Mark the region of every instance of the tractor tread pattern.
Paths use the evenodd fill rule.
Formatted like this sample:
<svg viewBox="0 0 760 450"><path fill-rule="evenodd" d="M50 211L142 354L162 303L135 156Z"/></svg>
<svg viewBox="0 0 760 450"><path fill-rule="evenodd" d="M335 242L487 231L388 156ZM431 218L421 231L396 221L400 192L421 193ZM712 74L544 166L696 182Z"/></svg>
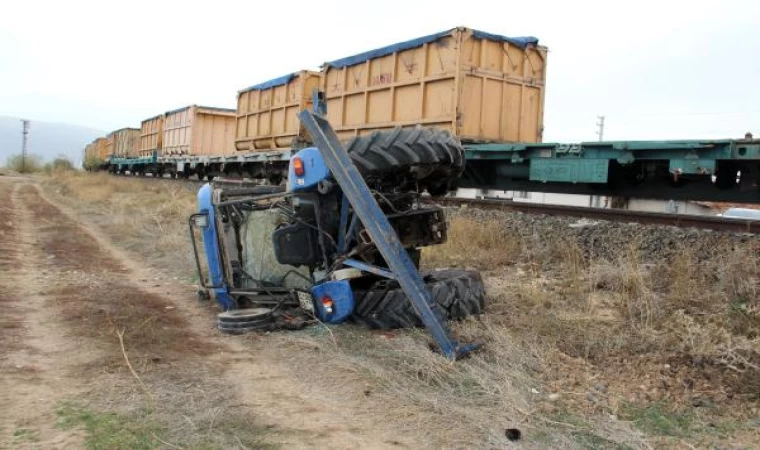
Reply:
<svg viewBox="0 0 760 450"><path fill-rule="evenodd" d="M485 288L480 274L474 271L458 270L441 270L421 273L436 307L436 314L449 320L459 320L472 315L483 314L485 306ZM352 319L374 329L389 329L419 327L424 325L411 302L396 282L381 280L368 289L355 291L355 308Z"/></svg>
<svg viewBox="0 0 760 450"><path fill-rule="evenodd" d="M375 132L369 135L356 137L347 143L346 149L359 171L365 178L369 177L403 173L417 176L417 180L423 184L429 184L438 192L444 192L439 187L448 186L458 178L464 170L465 160L465 151L461 144L446 130L424 128L419 126L414 128L403 128L397 127L390 131Z"/></svg>

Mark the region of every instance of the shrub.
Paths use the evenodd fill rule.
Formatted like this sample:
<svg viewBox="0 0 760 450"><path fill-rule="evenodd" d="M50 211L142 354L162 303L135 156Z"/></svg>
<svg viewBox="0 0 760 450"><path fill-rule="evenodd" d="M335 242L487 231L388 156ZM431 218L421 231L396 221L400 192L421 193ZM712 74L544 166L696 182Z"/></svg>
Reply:
<svg viewBox="0 0 760 450"><path fill-rule="evenodd" d="M99 169L104 163L104 161L98 158L91 158L91 157L84 160L83 164L83 168L86 170L90 171Z"/></svg>
<svg viewBox="0 0 760 450"><path fill-rule="evenodd" d="M46 173L50 174L60 172L67 172L75 170L74 164L66 155L60 155L51 162L45 164L44 169Z"/></svg>
<svg viewBox="0 0 760 450"><path fill-rule="evenodd" d="M38 155L30 154L26 156L25 161L21 154L15 154L8 157L6 164L7 168L20 173L32 173L42 171L42 160Z"/></svg>

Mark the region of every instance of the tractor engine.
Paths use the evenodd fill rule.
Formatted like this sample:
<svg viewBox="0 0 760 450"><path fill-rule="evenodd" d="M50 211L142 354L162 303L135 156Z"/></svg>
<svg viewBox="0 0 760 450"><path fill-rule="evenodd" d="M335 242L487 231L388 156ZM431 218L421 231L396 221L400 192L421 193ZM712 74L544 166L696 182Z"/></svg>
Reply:
<svg viewBox="0 0 760 450"><path fill-rule="evenodd" d="M288 201L291 208L284 222L273 232L273 244L278 263L296 266L306 266L313 270L330 271L336 268L347 258L359 259L374 265L385 267L385 263L372 243L372 239L358 220L352 222L352 210L344 198L339 187L331 180L329 171L316 148L308 148L300 151L291 159L287 189L291 194ZM444 212L439 206L421 204L419 192L408 190L406 182L402 189L372 190L373 195L393 227L400 241L414 262L418 265L421 247L443 243L447 238Z"/></svg>

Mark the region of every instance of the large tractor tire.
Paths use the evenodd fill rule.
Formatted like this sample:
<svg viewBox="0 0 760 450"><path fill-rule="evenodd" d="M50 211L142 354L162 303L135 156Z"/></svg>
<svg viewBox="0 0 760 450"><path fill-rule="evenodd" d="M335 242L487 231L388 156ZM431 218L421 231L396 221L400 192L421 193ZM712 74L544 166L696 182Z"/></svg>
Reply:
<svg viewBox="0 0 760 450"><path fill-rule="evenodd" d="M441 195L456 188L455 184L464 169L465 161L465 151L461 144L447 131L417 127L410 129L397 128L386 132L375 132L369 135L355 138L346 145L347 151L360 172L371 186L378 183L396 187L404 184L427 189L431 195Z"/></svg>
<svg viewBox="0 0 760 450"><path fill-rule="evenodd" d="M352 317L354 321L375 329L388 329L418 327L424 325L412 304L396 281L382 280L365 289L355 289L355 309ZM480 274L474 271L458 270L444 270L420 273L441 316L449 320L458 320L469 316L483 313L485 305L485 288Z"/></svg>

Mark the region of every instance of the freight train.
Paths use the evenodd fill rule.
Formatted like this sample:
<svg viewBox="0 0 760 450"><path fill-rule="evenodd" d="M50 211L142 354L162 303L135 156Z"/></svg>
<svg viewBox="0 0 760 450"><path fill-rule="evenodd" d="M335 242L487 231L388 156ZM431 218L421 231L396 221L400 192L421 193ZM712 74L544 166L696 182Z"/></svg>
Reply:
<svg viewBox="0 0 760 450"><path fill-rule="evenodd" d="M559 143L542 143L548 49L533 37L510 37L459 27L325 63L319 71L302 70L239 90L236 110L191 105L143 120L140 129L125 128L98 139L85 148L85 168L123 174L209 179L219 176L258 179L279 185L287 176L288 162L293 154L311 143L297 117L298 112L308 108L326 117L342 140L395 128L428 127L446 130L463 144L467 152L467 165L459 186L487 190L537 191L673 199L760 203L760 141L748 134L744 139Z"/></svg>
<svg viewBox="0 0 760 450"><path fill-rule="evenodd" d="M508 37L466 28L456 28L325 63L319 72L304 70L251 86L237 92L237 110L191 106L163 113L142 121L139 132L129 128L129 136L140 135L128 145L107 145L120 137L119 131L98 139L85 150L85 161L95 162L90 165L116 173L147 174L201 178L235 174L255 178L284 179L292 152L310 145L308 136L297 118L298 111L309 109L325 114L341 140L398 127L424 126L445 129L464 142L540 142L543 128L543 113L547 50L533 37Z"/></svg>

